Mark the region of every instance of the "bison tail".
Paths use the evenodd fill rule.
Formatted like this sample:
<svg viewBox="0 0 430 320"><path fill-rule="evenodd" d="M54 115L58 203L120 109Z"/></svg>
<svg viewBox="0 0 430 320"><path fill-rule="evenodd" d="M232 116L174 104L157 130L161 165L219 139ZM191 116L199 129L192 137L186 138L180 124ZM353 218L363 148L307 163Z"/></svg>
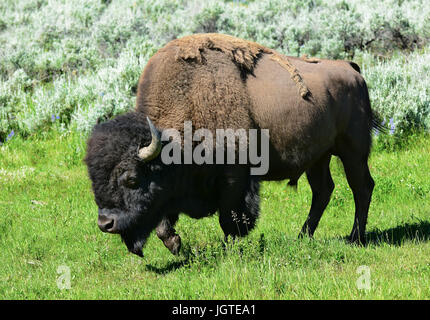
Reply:
<svg viewBox="0 0 430 320"><path fill-rule="evenodd" d="M355 62L349 61L348 60L349 65L356 71L361 74L361 70L359 66Z"/></svg>
<svg viewBox="0 0 430 320"><path fill-rule="evenodd" d="M378 112L373 109L372 109L369 96L368 88L366 83L364 81L365 98L365 102L367 106L370 118L369 125L369 132L376 132L385 133L388 131L388 127L386 127L383 123L382 118ZM351 66L357 71L360 72L359 66L352 62L350 62ZM353 66L355 65L356 67Z"/></svg>
<svg viewBox="0 0 430 320"><path fill-rule="evenodd" d="M386 133L388 132L388 128L385 124L384 126L382 118L375 110L372 110L371 117L371 127L374 131L382 133Z"/></svg>

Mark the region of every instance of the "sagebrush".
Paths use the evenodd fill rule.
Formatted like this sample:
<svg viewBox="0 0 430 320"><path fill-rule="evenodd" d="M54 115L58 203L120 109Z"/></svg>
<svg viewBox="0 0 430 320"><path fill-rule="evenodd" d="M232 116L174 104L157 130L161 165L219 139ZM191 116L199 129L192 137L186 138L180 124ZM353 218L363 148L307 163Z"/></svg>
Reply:
<svg viewBox="0 0 430 320"><path fill-rule="evenodd" d="M430 3L423 0L399 1L390 0L378 1L365 0L331 1L325 0L289 1L273 0L251 1L211 1L180 0L128 1L42 0L4 0L0 5L0 142L4 142L12 133L24 136L56 126L60 130L76 130L88 132L95 123L103 121L133 108L137 81L148 59L162 46L172 39L198 32L220 32L257 42L286 54L298 56L304 54L326 58L359 60L367 66L366 75L376 109L388 120L394 118L397 126L404 131L417 126L429 129L429 93L425 85L429 55L426 48L430 37ZM399 50L410 52L417 49L425 52L421 55L413 54L384 63L377 61Z"/></svg>

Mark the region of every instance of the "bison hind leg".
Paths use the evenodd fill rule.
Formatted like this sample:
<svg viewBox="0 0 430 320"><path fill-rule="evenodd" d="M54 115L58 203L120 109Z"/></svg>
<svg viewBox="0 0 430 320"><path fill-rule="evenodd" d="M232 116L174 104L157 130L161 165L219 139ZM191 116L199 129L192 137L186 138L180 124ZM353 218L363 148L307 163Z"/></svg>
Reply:
<svg viewBox="0 0 430 320"><path fill-rule="evenodd" d="M322 215L330 200L330 198L334 188L334 183L332 179L329 166L331 157L331 153L328 153L323 156L310 168L305 172L312 191L312 202L310 211L299 235L299 237L303 237L305 235L312 237L317 227Z"/></svg>
<svg viewBox="0 0 430 320"><path fill-rule="evenodd" d="M341 156L341 157L348 182L353 194L355 205L355 215L353 227L350 235L348 239L351 243L365 244L365 232L371 198L374 186L374 181L370 173L367 161L367 158L359 157L349 154Z"/></svg>
<svg viewBox="0 0 430 320"><path fill-rule="evenodd" d="M361 244L365 245L365 232L371 198L375 184L369 170L368 163L369 152L371 144L370 129L366 128L367 123L364 120L361 131L367 134L356 134L355 136L351 134L347 134L338 140L337 147L338 154L342 162L348 183L352 191L355 204L355 216L352 230L348 240L353 243ZM351 130L348 132L361 132L357 130Z"/></svg>

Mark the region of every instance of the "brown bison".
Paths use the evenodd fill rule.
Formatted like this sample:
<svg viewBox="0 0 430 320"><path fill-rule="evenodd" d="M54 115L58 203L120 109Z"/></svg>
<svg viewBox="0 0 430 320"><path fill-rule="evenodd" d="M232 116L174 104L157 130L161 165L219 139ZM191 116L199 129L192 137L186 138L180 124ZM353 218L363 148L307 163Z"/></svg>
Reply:
<svg viewBox="0 0 430 320"><path fill-rule="evenodd" d="M374 183L367 164L371 143L371 131L376 125L369 101L368 89L357 65L351 62L288 57L255 43L220 34L198 34L172 41L154 55L148 62L139 81L136 110L96 126L88 142L86 161L99 211L98 224L103 232L119 233L130 251L142 257L142 248L152 230L156 229L158 236L174 254L180 249L180 238L173 228L181 211L197 219L219 212L219 222L226 236L244 236L253 228L259 213L259 181L290 179L289 185L294 185L305 171L313 193L311 209L300 234L312 236L327 205L334 187L329 168L331 155L338 156L343 163L347 179L353 193L356 208L353 228L349 238L351 242L364 243L366 222ZM250 174L252 163L216 164L166 164L160 155L167 142L159 138L164 129L174 129L184 136L184 124L191 121L193 131L204 128L212 132L218 129L268 129L270 136L268 146L268 172L259 176ZM257 149L263 150L262 139Z"/></svg>

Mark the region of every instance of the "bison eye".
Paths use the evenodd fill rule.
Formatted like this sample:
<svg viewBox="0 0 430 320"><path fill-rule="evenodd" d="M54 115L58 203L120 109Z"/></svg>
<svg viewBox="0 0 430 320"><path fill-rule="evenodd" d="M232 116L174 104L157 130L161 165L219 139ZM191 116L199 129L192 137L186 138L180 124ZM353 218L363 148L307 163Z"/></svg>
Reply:
<svg viewBox="0 0 430 320"><path fill-rule="evenodd" d="M126 171L120 176L119 180L119 184L120 184L128 188L134 189L138 188L138 180L136 175L128 171Z"/></svg>

